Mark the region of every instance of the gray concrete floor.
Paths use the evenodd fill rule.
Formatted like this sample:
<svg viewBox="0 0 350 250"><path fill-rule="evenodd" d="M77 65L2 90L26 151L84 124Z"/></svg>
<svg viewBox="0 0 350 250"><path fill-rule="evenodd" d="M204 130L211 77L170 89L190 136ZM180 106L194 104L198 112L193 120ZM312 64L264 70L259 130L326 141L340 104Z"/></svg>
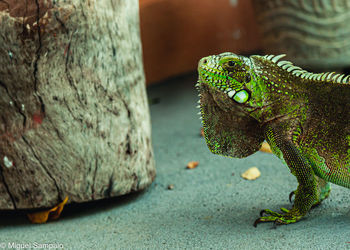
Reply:
<svg viewBox="0 0 350 250"><path fill-rule="evenodd" d="M280 207L291 208L288 198L289 193L296 188L297 182L286 167L274 155L258 152L246 159L231 159L211 154L207 148L204 139L199 136L201 125L195 106L198 98L194 88L195 74L170 80L163 84L153 86L148 89L153 129L153 142L157 167L157 177L154 183L144 192L128 195L110 200L70 206L65 209L59 221L41 225L31 225L22 213L0 212L0 247L11 242L24 244L45 243L60 243L67 249L311 249L343 249L350 248L350 190L333 185L333 189L329 198L316 208L303 220L295 224L273 228L271 223L259 224L257 228L253 228L253 223L258 216L261 209L267 208L278 211ZM263 175L255 181L246 181L239 175L251 166L257 166ZM200 161L199 167L189 171L185 167L188 161ZM169 184L175 185L173 190L166 189Z"/></svg>

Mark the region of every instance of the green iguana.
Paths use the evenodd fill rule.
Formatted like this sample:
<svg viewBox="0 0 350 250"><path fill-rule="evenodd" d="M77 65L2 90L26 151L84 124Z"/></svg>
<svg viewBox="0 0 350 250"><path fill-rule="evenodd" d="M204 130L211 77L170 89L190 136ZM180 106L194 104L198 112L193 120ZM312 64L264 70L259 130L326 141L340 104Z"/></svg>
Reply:
<svg viewBox="0 0 350 250"><path fill-rule="evenodd" d="M252 56L246 57L227 52L217 55L209 56L201 59L198 66L199 76L197 87L200 94L200 106L206 142L212 153L239 158L246 157L258 151L263 141L267 141L271 147L273 153L288 165L292 174L296 176L299 185L295 191L291 193L289 199L295 193L294 206L289 210L281 207L282 214L266 209L261 211L260 218L255 221L254 226L261 222L275 222L275 224L287 224L296 222L306 215L311 208L327 198L330 192L330 182L339 185L350 188L350 91L349 76L332 73L310 73L294 65L288 61L279 61L285 55Z"/></svg>

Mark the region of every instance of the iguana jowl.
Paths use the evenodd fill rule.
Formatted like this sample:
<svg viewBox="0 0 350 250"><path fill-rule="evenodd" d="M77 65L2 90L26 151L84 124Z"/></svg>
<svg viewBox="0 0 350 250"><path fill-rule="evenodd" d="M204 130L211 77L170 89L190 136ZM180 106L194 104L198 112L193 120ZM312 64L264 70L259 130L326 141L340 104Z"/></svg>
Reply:
<svg viewBox="0 0 350 250"><path fill-rule="evenodd" d="M268 209L263 210L260 218L255 221L254 226L261 222L273 221L277 224L288 224L300 220L311 208L327 198L330 192L330 182L339 185L350 188L350 83L350 77L333 73L322 73L316 74L308 72L294 65L290 62L279 60L285 55L252 56L246 57L227 52L222 54L210 56L201 59L198 66L199 78L197 86L200 94L200 106L206 142L211 152L222 155L241 158L250 155L259 150L261 143L265 140L269 143L274 154L287 164L292 174L296 176L299 185L295 191L295 198L293 207L289 210L281 207L282 213L274 212Z"/></svg>

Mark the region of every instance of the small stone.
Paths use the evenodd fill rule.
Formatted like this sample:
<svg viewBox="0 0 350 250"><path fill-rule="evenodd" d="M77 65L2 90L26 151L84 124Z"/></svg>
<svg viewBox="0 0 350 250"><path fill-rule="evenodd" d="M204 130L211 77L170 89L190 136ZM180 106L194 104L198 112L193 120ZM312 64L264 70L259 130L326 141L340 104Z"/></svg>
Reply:
<svg viewBox="0 0 350 250"><path fill-rule="evenodd" d="M258 178L261 174L258 168L256 167L252 167L248 169L248 170L241 174L241 176L245 179L250 180L254 180Z"/></svg>
<svg viewBox="0 0 350 250"><path fill-rule="evenodd" d="M267 142L263 142L263 143L260 149L261 152L270 153L272 153L271 149L268 143Z"/></svg>
<svg viewBox="0 0 350 250"><path fill-rule="evenodd" d="M174 184L169 184L167 188L169 190L173 190L174 188Z"/></svg>
<svg viewBox="0 0 350 250"><path fill-rule="evenodd" d="M199 162L197 161L192 161L188 163L186 167L188 169L192 169L196 168L199 164Z"/></svg>

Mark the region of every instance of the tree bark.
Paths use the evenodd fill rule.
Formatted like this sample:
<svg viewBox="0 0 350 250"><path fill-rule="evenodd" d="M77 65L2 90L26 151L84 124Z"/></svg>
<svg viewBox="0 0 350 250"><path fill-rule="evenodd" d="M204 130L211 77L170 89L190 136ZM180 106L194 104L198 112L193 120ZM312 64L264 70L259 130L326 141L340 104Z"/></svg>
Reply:
<svg viewBox="0 0 350 250"><path fill-rule="evenodd" d="M20 209L50 207L61 201L68 195L70 202L83 202L116 196L143 189L151 183L155 176L153 153L151 145L149 113L146 94L142 60L139 26L138 0L101 0L95 1L85 0L29 0L25 1L7 0L0 2L0 195L0 209Z"/></svg>

